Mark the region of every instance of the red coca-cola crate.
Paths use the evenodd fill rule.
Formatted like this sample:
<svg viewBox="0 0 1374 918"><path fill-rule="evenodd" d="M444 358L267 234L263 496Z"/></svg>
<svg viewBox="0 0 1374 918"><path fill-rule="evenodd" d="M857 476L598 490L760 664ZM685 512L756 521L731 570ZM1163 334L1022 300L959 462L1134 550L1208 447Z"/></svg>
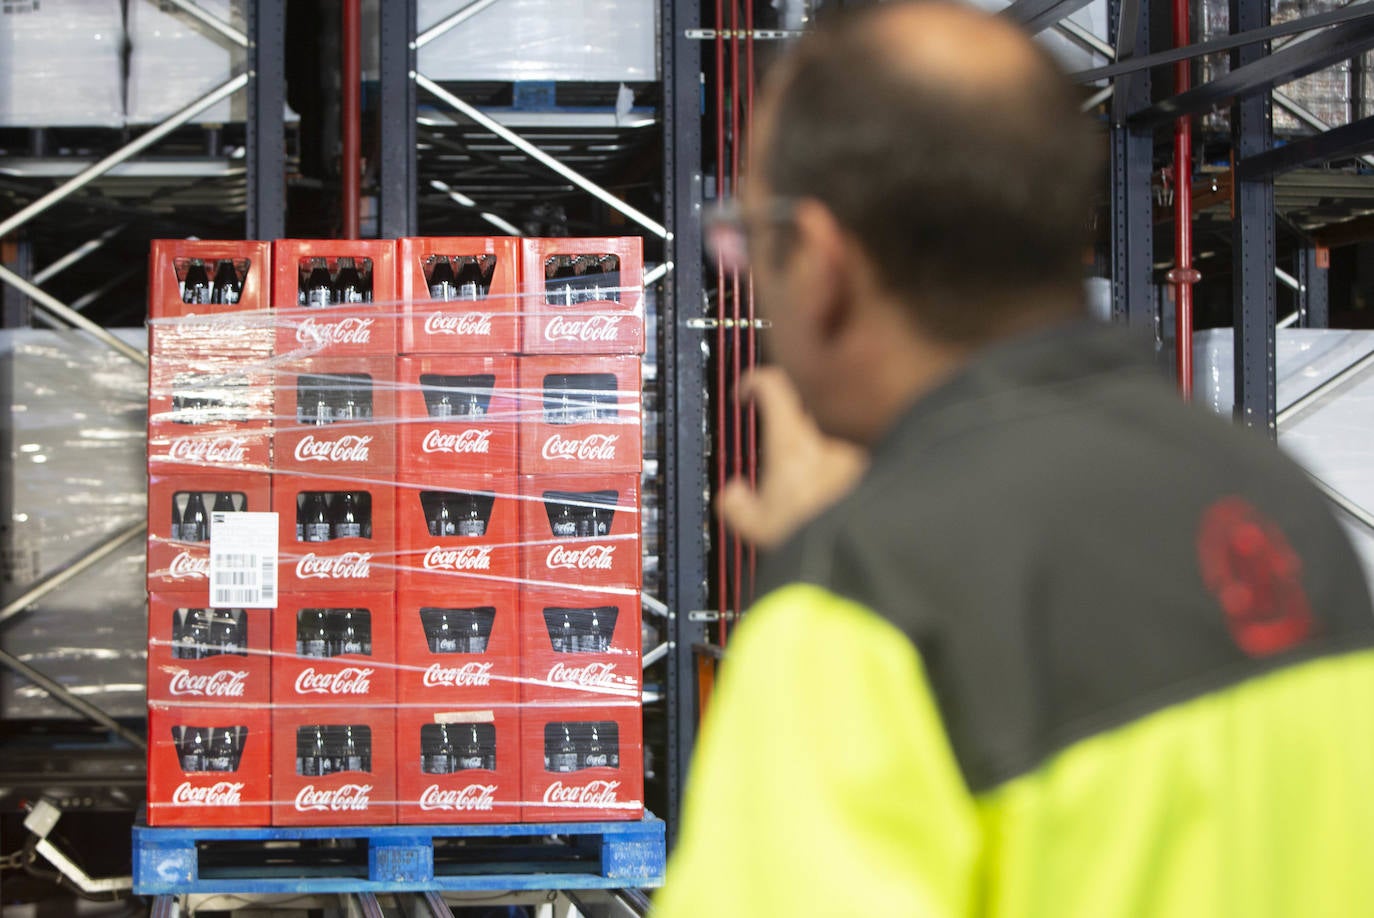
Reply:
<svg viewBox="0 0 1374 918"><path fill-rule="evenodd" d="M211 469L250 472L270 472L273 411L272 377L265 354L261 359L223 356L199 357L153 354L150 360L147 451L149 470L162 474Z"/></svg>
<svg viewBox="0 0 1374 918"><path fill-rule="evenodd" d="M212 355L271 355L275 335L269 310L271 275L271 253L269 243L245 241L153 240L150 247L148 308L151 354ZM189 274L191 290L185 290ZM223 271L233 271L232 280Z"/></svg>
<svg viewBox="0 0 1374 918"><path fill-rule="evenodd" d="M641 649L640 598L638 589L600 592L577 589L526 586L521 595L521 700L598 704L623 700L638 701L641 696Z"/></svg>
<svg viewBox="0 0 1374 918"><path fill-rule="evenodd" d="M399 305L395 285L394 243L389 240L278 240L273 243L273 280L272 301L276 322L276 353L278 357L334 356L394 356L396 352L396 326ZM318 300L314 294L326 278L331 295ZM367 296L366 302L351 301L354 296Z"/></svg>
<svg viewBox="0 0 1374 918"><path fill-rule="evenodd" d="M533 585L569 585L585 588L640 588L641 558L638 475L569 475L523 476L521 480L522 510L521 542L523 577Z"/></svg>
<svg viewBox="0 0 1374 918"><path fill-rule="evenodd" d="M273 508L279 515L280 589L284 592L351 591L389 591L395 587L395 486L349 478L278 474L273 479ZM316 497L323 502L329 529L321 533L312 532ZM356 522L347 522L348 510ZM341 505L345 495L352 497Z"/></svg>
<svg viewBox="0 0 1374 918"><path fill-rule="evenodd" d="M268 708L249 705L219 706L212 705L150 704L148 722L148 761L147 822L154 826L265 826L270 824L272 731Z"/></svg>
<svg viewBox="0 0 1374 918"><path fill-rule="evenodd" d="M274 736L272 767L272 825L330 825L391 824L395 822L395 706L375 707L274 707L271 717Z"/></svg>
<svg viewBox="0 0 1374 918"><path fill-rule="evenodd" d="M278 471L390 481L394 473L396 400L395 359L391 357L306 357L280 363L275 375L277 421L274 433L274 467Z"/></svg>
<svg viewBox="0 0 1374 918"><path fill-rule="evenodd" d="M397 823L405 824L466 823L510 823L520 820L521 769L519 711L514 706L468 707L450 706L401 706L397 711Z"/></svg>
<svg viewBox="0 0 1374 918"><path fill-rule="evenodd" d="M511 354L519 348L519 312L517 286L519 259L517 240L510 238L455 237L400 238L397 244L398 289L404 305L400 322L401 353L440 355L465 354Z"/></svg>
<svg viewBox="0 0 1374 918"><path fill-rule="evenodd" d="M167 475L154 471L149 474L148 505L147 583L150 592L165 590L191 593L199 597L208 597L209 549L209 519L217 503L222 509L226 506L218 497L225 494L234 511L260 512L271 509L271 477L267 474L220 471L201 471ZM203 520L187 531L185 522L180 524L185 531L173 533L173 516L185 517L188 510ZM203 517L191 505L198 500Z"/></svg>
<svg viewBox="0 0 1374 918"><path fill-rule="evenodd" d="M609 238L573 238L527 239L522 242L521 287L524 301L523 352L533 354L642 354L644 350L643 273L642 240L638 237L613 237Z"/></svg>
<svg viewBox="0 0 1374 918"><path fill-rule="evenodd" d="M240 703L265 703L270 699L270 662L271 640L270 609L208 609L204 595L162 592L149 594L149 635L147 697L150 702L194 703L232 705Z"/></svg>
<svg viewBox="0 0 1374 918"><path fill-rule="evenodd" d="M517 478L513 475L474 476L430 473L421 484L397 486L397 584L404 590L446 590L474 584L498 585L513 581L518 575L520 552L520 518Z"/></svg>
<svg viewBox="0 0 1374 918"><path fill-rule="evenodd" d="M397 696L402 704L453 705L509 704L519 700L519 612L518 589L516 583L477 582L457 584L438 591L399 590L397 594Z"/></svg>
<svg viewBox="0 0 1374 918"><path fill-rule="evenodd" d="M643 811L642 714L639 704L585 706L525 705L521 708L523 811L523 822L641 819Z"/></svg>
<svg viewBox="0 0 1374 918"><path fill-rule="evenodd" d="M396 633L393 594L321 592L283 594L273 615L272 648L274 659L271 696L274 705L365 706L394 704L396 697Z"/></svg>
<svg viewBox="0 0 1374 918"><path fill-rule="evenodd" d="M430 472L450 472L470 474L513 474L518 470L517 441L518 404L515 357L469 356L465 357L402 357L397 361L398 395L397 468L403 481L410 483L422 482Z"/></svg>
<svg viewBox="0 0 1374 918"><path fill-rule="evenodd" d="M520 469L522 474L573 474L597 472L639 472L642 466L641 365L637 357L524 357L519 364L520 408Z"/></svg>

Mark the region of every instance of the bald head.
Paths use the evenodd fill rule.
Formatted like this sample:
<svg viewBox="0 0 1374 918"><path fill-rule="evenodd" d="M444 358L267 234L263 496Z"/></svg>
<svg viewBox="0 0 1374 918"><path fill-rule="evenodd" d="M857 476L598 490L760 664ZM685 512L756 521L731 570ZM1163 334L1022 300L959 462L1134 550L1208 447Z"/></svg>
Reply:
<svg viewBox="0 0 1374 918"><path fill-rule="evenodd" d="M1081 258L1100 156L1100 140L1078 111L1077 95L1048 54L1012 23L956 3L928 0L914 3L888 2L831 20L800 41L769 77L759 111L754 173L774 196L820 200L858 241L885 287L909 306L924 331L951 342L972 343L1037 320L1079 312Z"/></svg>

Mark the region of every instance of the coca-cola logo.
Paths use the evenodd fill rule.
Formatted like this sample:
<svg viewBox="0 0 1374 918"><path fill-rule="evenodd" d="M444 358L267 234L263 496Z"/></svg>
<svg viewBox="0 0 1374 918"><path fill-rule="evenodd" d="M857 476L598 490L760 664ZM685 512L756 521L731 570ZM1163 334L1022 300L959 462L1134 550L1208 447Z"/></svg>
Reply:
<svg viewBox="0 0 1374 918"><path fill-rule="evenodd" d="M347 552L335 557L321 557L312 552L299 559L295 568L296 577L300 579L367 579L370 575L370 565L371 553Z"/></svg>
<svg viewBox="0 0 1374 918"><path fill-rule="evenodd" d="M569 460L603 462L615 461L616 456L615 445L620 435L602 434L593 434L581 439L564 439L560 434L554 434L545 441L540 452L545 460Z"/></svg>
<svg viewBox="0 0 1374 918"><path fill-rule="evenodd" d="M456 549L433 546L426 553L422 562L424 570L452 570L456 571L475 570L490 570L492 546L472 546Z"/></svg>
<svg viewBox="0 0 1374 918"><path fill-rule="evenodd" d="M177 671L170 681L169 691L173 696L191 695L207 697L243 697L245 688L245 681L248 675L246 671L221 670L208 675L193 675L187 670L182 669Z"/></svg>
<svg viewBox="0 0 1374 918"><path fill-rule="evenodd" d="M555 781L544 791L543 802L549 805L588 806L614 806L618 804L616 792L621 782L617 781L595 780L579 786L566 785L561 781Z"/></svg>
<svg viewBox="0 0 1374 918"><path fill-rule="evenodd" d="M596 570L607 571L612 570L614 546L597 544L578 549L571 549L556 544L549 552L546 558L546 568L553 569Z"/></svg>
<svg viewBox="0 0 1374 918"><path fill-rule="evenodd" d="M458 790L441 790L438 785L431 785L420 795L419 804L420 810L489 811L493 809L496 785L487 785L473 784Z"/></svg>
<svg viewBox="0 0 1374 918"><path fill-rule="evenodd" d="M582 318L572 318L561 316L555 316L546 323L544 330L544 337L548 342L567 341L571 340L585 343L600 342L617 342L620 336L620 323L623 316L595 315Z"/></svg>
<svg viewBox="0 0 1374 918"><path fill-rule="evenodd" d="M426 317L424 327L425 333L433 335L438 334L458 336L492 336L492 315L485 313L472 313L450 314L435 312Z"/></svg>
<svg viewBox="0 0 1374 918"><path fill-rule="evenodd" d="M424 673L423 682L424 687L482 687L490 685L493 664L488 662L470 662L460 667L445 667L437 663L431 665Z"/></svg>
<svg viewBox="0 0 1374 918"><path fill-rule="evenodd" d="M551 683L574 685L587 688L614 688L616 683L615 674L615 664L607 663L593 663L583 666L568 666L560 662L549 669L546 680Z"/></svg>
<svg viewBox="0 0 1374 918"><path fill-rule="evenodd" d="M209 556L197 556L188 551L182 551L175 556L170 563L167 570L168 576L179 579L197 578L208 579Z"/></svg>
<svg viewBox="0 0 1374 918"><path fill-rule="evenodd" d="M359 667L346 667L334 672L318 672L312 667L307 667L299 673L295 681L296 694L365 695L370 692L370 676L375 671L371 668Z"/></svg>
<svg viewBox="0 0 1374 918"><path fill-rule="evenodd" d="M241 802L241 792L245 785L241 782L221 781L209 786L197 786L188 781L178 785L172 796L172 803L176 805L221 806L239 806Z"/></svg>
<svg viewBox="0 0 1374 918"><path fill-rule="evenodd" d="M340 812L345 811L365 811L369 809L372 785L358 784L345 784L334 790L317 789L313 784L306 784L297 794L294 801L294 808L299 812L316 811Z"/></svg>
<svg viewBox="0 0 1374 918"><path fill-rule="evenodd" d="M433 428L426 434L422 442L422 452L427 453L489 454L491 429L469 428L457 434L445 433Z"/></svg>
<svg viewBox="0 0 1374 918"><path fill-rule="evenodd" d="M369 458L369 444L373 441L373 436L344 435L334 440L317 440L313 434L308 434L295 445L294 454L297 461L340 462L367 462Z"/></svg>
<svg viewBox="0 0 1374 918"><path fill-rule="evenodd" d="M314 345L353 344L365 345L370 343L371 330L376 319L370 318L352 317L329 323L317 322L314 317L306 317L296 328L296 339L299 343Z"/></svg>
<svg viewBox="0 0 1374 918"><path fill-rule="evenodd" d="M243 438L229 437L212 438L178 437L169 446L169 458L174 460L198 463L246 463L247 455L246 442Z"/></svg>

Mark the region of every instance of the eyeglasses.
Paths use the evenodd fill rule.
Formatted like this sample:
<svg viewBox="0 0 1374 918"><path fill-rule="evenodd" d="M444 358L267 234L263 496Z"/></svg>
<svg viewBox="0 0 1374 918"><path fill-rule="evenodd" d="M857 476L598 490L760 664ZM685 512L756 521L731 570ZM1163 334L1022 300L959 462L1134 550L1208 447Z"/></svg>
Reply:
<svg viewBox="0 0 1374 918"><path fill-rule="evenodd" d="M796 201L789 198L773 198L766 201L761 212L752 207L747 219L737 197L716 203L708 211L704 220L704 236L708 256L722 269L728 272L747 272L750 266L751 237L757 230L757 225L751 226L750 221L762 221L777 225L787 224L792 220Z"/></svg>

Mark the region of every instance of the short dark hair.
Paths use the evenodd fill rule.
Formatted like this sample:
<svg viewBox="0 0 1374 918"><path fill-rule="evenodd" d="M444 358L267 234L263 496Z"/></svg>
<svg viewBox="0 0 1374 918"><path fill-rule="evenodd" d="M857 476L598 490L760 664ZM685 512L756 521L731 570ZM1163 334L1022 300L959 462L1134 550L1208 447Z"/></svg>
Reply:
<svg viewBox="0 0 1374 918"><path fill-rule="evenodd" d="M874 36L872 17L885 15L881 5L843 13L802 38L782 66L772 128L760 160L772 193L785 198L813 198L826 205L869 254L883 284L914 307L918 323L928 333L947 342L972 343L988 339L1050 305L1066 314L1082 311L1082 259L1088 240L1088 218L1101 168L1101 139L1080 111L1077 93L1050 57L1033 45L1034 63L1015 84L995 91L960 88L948 80L922 79L919 66L906 66Z"/></svg>

